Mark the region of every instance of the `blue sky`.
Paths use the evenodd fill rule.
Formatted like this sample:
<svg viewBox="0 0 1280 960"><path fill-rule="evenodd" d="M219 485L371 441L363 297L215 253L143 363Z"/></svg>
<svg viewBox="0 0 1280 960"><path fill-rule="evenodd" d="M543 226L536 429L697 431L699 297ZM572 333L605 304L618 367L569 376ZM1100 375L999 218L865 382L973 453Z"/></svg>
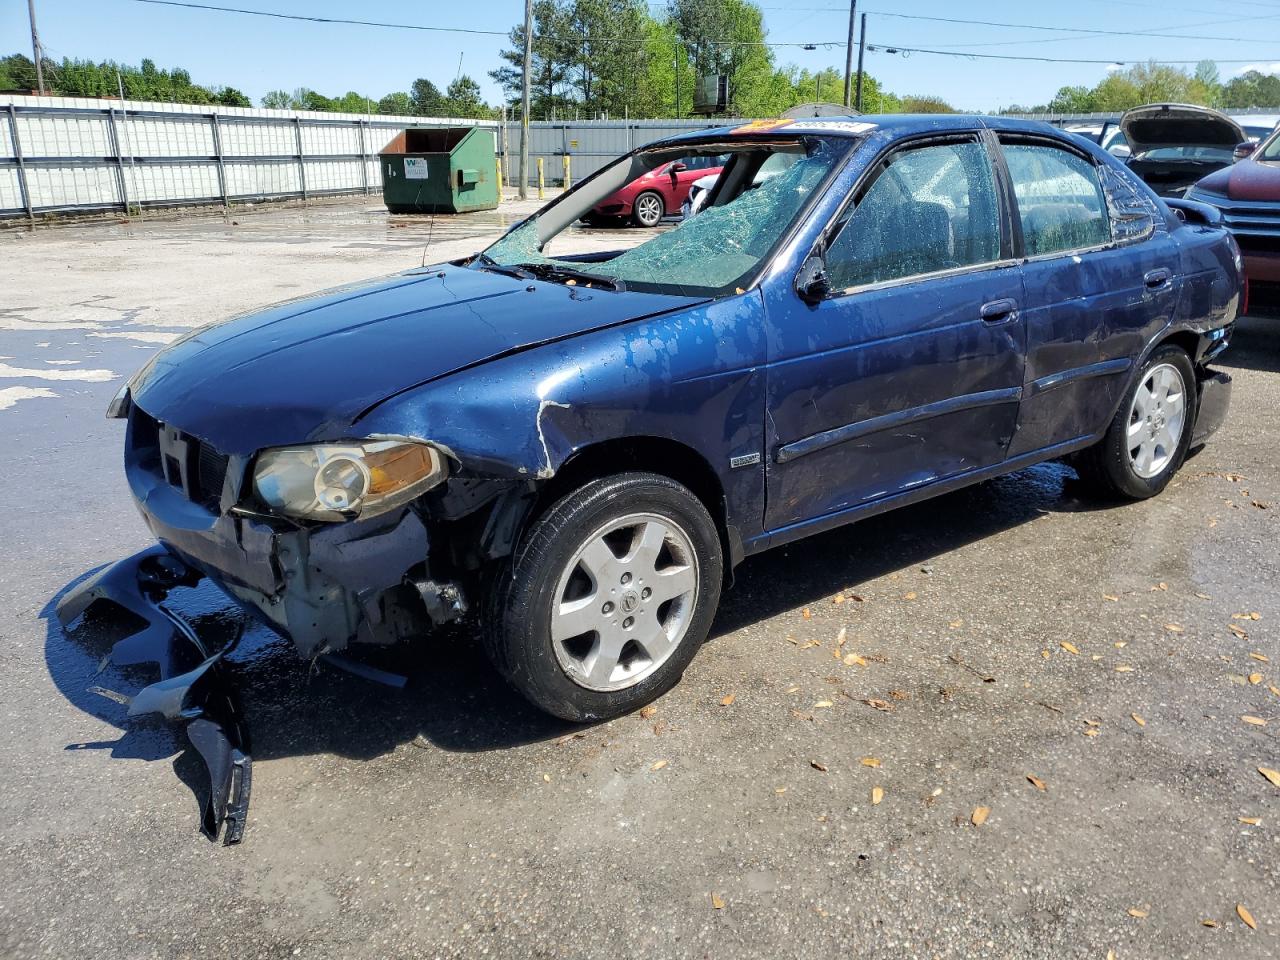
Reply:
<svg viewBox="0 0 1280 960"><path fill-rule="evenodd" d="M36 0L40 31L50 55L135 62L147 55L163 66L184 66L199 83L237 86L256 100L268 89L307 86L331 96L353 89L376 97L393 90L406 90L415 77L425 76L444 88L460 69L479 80L489 101L498 102L499 92L486 73L496 66L502 38L293 22L143 4L128 0ZM1083 0L1054 5L998 0L960 5L951 0L862 0L859 6L869 14L868 43L973 52L1124 61L1212 58L1246 61L1219 66L1224 79L1252 64L1280 73L1280 3L1261 0ZM880 52L867 54L867 69L895 92L940 94L960 108L978 110L1047 101L1061 85L1097 83L1108 68L1102 64L1010 62L914 54L908 57ZM390 0L208 0L225 5L293 13L506 31L522 14L523 0L421 0L415 3ZM847 7L838 0L762 0L770 41L819 44L819 49L775 48L777 60L817 69L832 65L843 71L844 49L820 45L845 39ZM986 20L1096 30L1180 33L1223 40L1059 34L1014 28L929 22L890 17L890 13ZM0 50L31 53L24 0L5 0L0 3Z"/></svg>

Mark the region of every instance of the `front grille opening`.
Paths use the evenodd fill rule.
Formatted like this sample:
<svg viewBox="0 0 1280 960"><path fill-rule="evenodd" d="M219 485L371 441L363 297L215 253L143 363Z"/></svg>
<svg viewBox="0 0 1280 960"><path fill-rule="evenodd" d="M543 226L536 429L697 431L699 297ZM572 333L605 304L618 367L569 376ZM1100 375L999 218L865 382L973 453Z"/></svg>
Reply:
<svg viewBox="0 0 1280 960"><path fill-rule="evenodd" d="M135 465L162 479L179 491L188 499L216 513L220 508L223 488L229 464L229 457L197 438L167 426L153 418L134 404L130 416L130 449Z"/></svg>

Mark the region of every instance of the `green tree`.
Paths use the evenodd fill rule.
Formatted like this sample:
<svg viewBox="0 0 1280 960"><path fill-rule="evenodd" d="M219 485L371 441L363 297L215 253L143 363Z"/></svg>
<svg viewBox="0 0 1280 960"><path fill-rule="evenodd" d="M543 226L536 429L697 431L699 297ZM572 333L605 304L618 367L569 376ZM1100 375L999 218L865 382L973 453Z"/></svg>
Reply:
<svg viewBox="0 0 1280 960"><path fill-rule="evenodd" d="M413 114L413 103L408 93L402 92L393 92L381 98L377 104L377 113L384 115L396 115L403 116Z"/></svg>
<svg viewBox="0 0 1280 960"><path fill-rule="evenodd" d="M1065 86L1059 89L1047 106L1047 112L1064 113L1088 113L1098 110L1095 89L1081 86Z"/></svg>
<svg viewBox="0 0 1280 960"><path fill-rule="evenodd" d="M281 90L272 90L261 97L260 104L263 108L274 109L292 109L292 100L291 96L287 91Z"/></svg>
<svg viewBox="0 0 1280 960"><path fill-rule="evenodd" d="M479 119L490 117L493 111L484 103L479 85L471 76L464 74L453 81L446 90L447 115L453 117Z"/></svg>
<svg viewBox="0 0 1280 960"><path fill-rule="evenodd" d="M434 83L424 78L418 78L411 84L410 97L413 114L419 116L437 117L444 116L447 112L447 105L445 97Z"/></svg>
<svg viewBox="0 0 1280 960"><path fill-rule="evenodd" d="M251 99L242 92L235 88L231 87L223 87L216 92L215 97L215 101L220 104L227 106L242 107L253 107Z"/></svg>
<svg viewBox="0 0 1280 960"><path fill-rule="evenodd" d="M567 15L560 0L534 0L534 27L530 76L531 94L531 115L545 117L555 110L564 111L571 101L567 93L568 76ZM509 37L510 46L498 54L505 64L490 72L489 76L502 87L511 105L517 109L522 100L524 28L522 22L510 30Z"/></svg>
<svg viewBox="0 0 1280 960"><path fill-rule="evenodd" d="M940 97L928 95L920 95L918 96L903 96L900 100L899 110L904 113L938 114L945 113L955 113L956 109Z"/></svg>

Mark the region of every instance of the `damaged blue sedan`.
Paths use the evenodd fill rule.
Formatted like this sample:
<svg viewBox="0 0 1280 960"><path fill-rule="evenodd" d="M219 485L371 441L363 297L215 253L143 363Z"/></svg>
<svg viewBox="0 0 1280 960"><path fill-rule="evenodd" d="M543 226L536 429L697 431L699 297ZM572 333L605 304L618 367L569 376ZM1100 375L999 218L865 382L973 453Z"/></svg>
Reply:
<svg viewBox="0 0 1280 960"><path fill-rule="evenodd" d="M420 641L441 624L473 616L495 668L537 707L577 722L616 716L649 702L675 684L705 638L733 567L754 552L1050 459L1069 457L1082 478L1109 498L1155 496L1226 415L1231 380L1209 364L1226 347L1242 294L1241 254L1212 207L1162 199L1104 151L1043 124L1001 118L892 116L754 123L662 140L618 159L472 257L305 298L197 330L158 354L118 395L109 413L128 420L125 469L141 514L160 544L65 597L64 620L99 598L143 608L172 584L207 577L312 657L358 645ZM604 198L665 163L723 157L723 169L697 215L619 251L575 226Z"/></svg>

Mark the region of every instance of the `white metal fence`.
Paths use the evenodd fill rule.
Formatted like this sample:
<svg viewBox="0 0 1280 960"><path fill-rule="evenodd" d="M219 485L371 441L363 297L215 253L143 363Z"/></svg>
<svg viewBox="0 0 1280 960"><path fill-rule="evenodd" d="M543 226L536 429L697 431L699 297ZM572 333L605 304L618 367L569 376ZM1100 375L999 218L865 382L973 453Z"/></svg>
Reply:
<svg viewBox="0 0 1280 960"><path fill-rule="evenodd" d="M0 96L0 218L37 218L50 213L129 211L144 208L380 192L379 152L402 128L447 125L476 125L492 128L507 184L514 184L521 128L515 123L400 116L358 115L71 98ZM541 122L531 123L530 156L543 159L547 184L563 183L565 155L570 157L572 179L581 179L635 146L673 134L720 125L725 121L627 121Z"/></svg>

